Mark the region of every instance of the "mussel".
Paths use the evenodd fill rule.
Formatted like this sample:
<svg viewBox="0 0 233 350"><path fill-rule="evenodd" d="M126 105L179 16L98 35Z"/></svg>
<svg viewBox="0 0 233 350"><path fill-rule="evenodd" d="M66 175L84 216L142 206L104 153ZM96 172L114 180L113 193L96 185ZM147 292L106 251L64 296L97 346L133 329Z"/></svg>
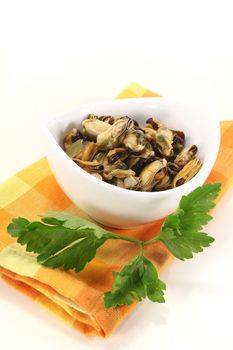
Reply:
<svg viewBox="0 0 233 350"><path fill-rule="evenodd" d="M83 145L83 141L84 140L80 139L75 142L70 144L65 150L66 154L72 159L75 157L80 157L82 153L83 147L84 147Z"/></svg>
<svg viewBox="0 0 233 350"><path fill-rule="evenodd" d="M115 120L116 122L116 117L110 116L101 116L99 117L98 118L98 119L111 125L114 124Z"/></svg>
<svg viewBox="0 0 233 350"><path fill-rule="evenodd" d="M73 160L85 170L90 173L96 173L103 172L104 168L102 164L101 164L96 161L84 161L80 159L76 159L76 158Z"/></svg>
<svg viewBox="0 0 233 350"><path fill-rule="evenodd" d="M161 159L153 162L145 166L139 175L139 176L141 180L141 191L151 191L155 185L156 181L162 179L166 174L167 163L166 159Z"/></svg>
<svg viewBox="0 0 233 350"><path fill-rule="evenodd" d="M118 187L124 188L124 180L116 177L109 181L109 184L110 182L113 186L114 185Z"/></svg>
<svg viewBox="0 0 233 350"><path fill-rule="evenodd" d="M147 158L134 157L128 158L127 163L128 167L134 171L138 175L145 166L150 163L156 160L158 160L158 158L153 155L153 156L150 157L146 159Z"/></svg>
<svg viewBox="0 0 233 350"><path fill-rule="evenodd" d="M63 141L63 145L65 151L73 142L77 141L78 140L73 140L73 137L77 134L78 130L75 128L70 129L67 133L66 133L64 138Z"/></svg>
<svg viewBox="0 0 233 350"><path fill-rule="evenodd" d="M134 190L139 190L140 188L140 182L141 182L140 178L132 175L130 175L122 179L123 178L114 177L110 182L110 183L115 185L116 186L127 189Z"/></svg>
<svg viewBox="0 0 233 350"><path fill-rule="evenodd" d="M143 159L150 159L155 156L155 153L153 148L151 144L152 143L146 142L143 151L136 154L136 157Z"/></svg>
<svg viewBox="0 0 233 350"><path fill-rule="evenodd" d="M102 175L101 175L98 173L93 172L93 173L90 174L99 180L101 180L102 182L103 178Z"/></svg>
<svg viewBox="0 0 233 350"><path fill-rule="evenodd" d="M112 169L112 170L108 172L104 172L103 175L104 179L106 180L110 180L114 178L114 177L122 179L126 179L124 178L131 176L135 176L135 172L133 170L129 169L123 169L115 168L117 169Z"/></svg>
<svg viewBox="0 0 233 350"><path fill-rule="evenodd" d="M173 134L171 130L165 127L159 127L156 133L156 142L158 146L158 148L162 156L167 157L171 157L173 154L173 149L172 145L173 141Z"/></svg>
<svg viewBox="0 0 233 350"><path fill-rule="evenodd" d="M173 134L173 140L172 144L174 153L177 154L181 152L185 145L185 136L184 132L177 130L172 130Z"/></svg>
<svg viewBox="0 0 233 350"><path fill-rule="evenodd" d="M84 161L91 161L95 155L98 151L98 146L93 142L88 142L84 143L84 146L82 150L82 155L81 159Z"/></svg>
<svg viewBox="0 0 233 350"><path fill-rule="evenodd" d="M174 163L181 167L182 167L195 157L198 151L198 149L196 145L191 145L191 146L184 148L176 157L174 161Z"/></svg>
<svg viewBox="0 0 233 350"><path fill-rule="evenodd" d="M96 143L92 142L83 141L83 139L79 139L70 145L66 150L67 155L71 158L74 159L80 159L84 161L91 161L95 155L98 151L98 145L97 147Z"/></svg>
<svg viewBox="0 0 233 350"><path fill-rule="evenodd" d="M148 118L146 121L146 123L145 127L151 128L155 130L157 130L159 128L164 126L164 124L163 124L155 118L154 117L150 117L152 118Z"/></svg>
<svg viewBox="0 0 233 350"><path fill-rule="evenodd" d="M173 180L173 187L176 187L181 185L185 183L190 180L198 173L202 166L202 163L200 159L192 159L183 167L181 171L177 173Z"/></svg>
<svg viewBox="0 0 233 350"><path fill-rule="evenodd" d="M141 183L141 179L138 177L130 175L131 176L126 177L124 180L123 184L124 188L134 190L139 190L140 188Z"/></svg>
<svg viewBox="0 0 233 350"><path fill-rule="evenodd" d="M102 116L98 116L90 113L82 123L82 130L80 131L76 128L71 128L65 135L63 142L63 147L68 156L81 167L92 175L99 179L122 188L138 191L162 191L179 186L188 181L199 171L202 165L202 161L196 158L198 150L197 146L193 145L185 147L185 135L183 131L170 129L155 118L148 118L143 128L133 119L127 116L121 117L108 115Z"/></svg>
<svg viewBox="0 0 233 350"><path fill-rule="evenodd" d="M114 148L121 144L124 138L126 131L130 130L133 126L133 122L128 118L122 118L118 120L112 125L109 125L109 128L105 131L101 133L97 136L97 143L98 147L105 150L109 150Z"/></svg>
<svg viewBox="0 0 233 350"><path fill-rule="evenodd" d="M152 141L156 140L156 130L152 129L154 128L148 127L144 127L143 129L145 133L145 138L149 141L151 142Z"/></svg>
<svg viewBox="0 0 233 350"><path fill-rule="evenodd" d="M128 148L134 152L140 152L145 148L146 142L145 135L143 131L139 129L132 129L128 131L127 132L123 141L123 144Z"/></svg>
<svg viewBox="0 0 233 350"><path fill-rule="evenodd" d="M111 128L111 125L108 123L100 120L94 115L89 115L87 119L83 120L82 124L83 130L83 134L91 140L97 141L96 140L98 135L106 131Z"/></svg>
<svg viewBox="0 0 233 350"><path fill-rule="evenodd" d="M103 151L99 151L94 157L93 160L98 162L102 164L103 166L103 164L108 163L107 158L107 152Z"/></svg>
<svg viewBox="0 0 233 350"><path fill-rule="evenodd" d="M117 148L115 148L107 153L107 158L109 163L112 164L119 160L126 160L124 159L128 158L130 152L127 148L121 147Z"/></svg>
<svg viewBox="0 0 233 350"><path fill-rule="evenodd" d="M170 177L167 173L163 178L157 181L156 181L155 185L153 189L153 191L163 191L169 189L173 188L172 187L172 182Z"/></svg>
<svg viewBox="0 0 233 350"><path fill-rule="evenodd" d="M179 166L176 164L172 162L168 162L167 167L168 173L173 176L175 176L180 170L181 169L180 166Z"/></svg>

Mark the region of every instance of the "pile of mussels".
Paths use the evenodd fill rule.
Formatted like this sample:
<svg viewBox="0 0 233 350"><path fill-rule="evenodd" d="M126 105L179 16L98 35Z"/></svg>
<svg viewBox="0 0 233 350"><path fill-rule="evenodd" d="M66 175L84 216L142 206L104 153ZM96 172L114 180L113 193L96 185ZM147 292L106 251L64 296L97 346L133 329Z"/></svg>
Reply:
<svg viewBox="0 0 233 350"><path fill-rule="evenodd" d="M66 133L63 141L64 149L68 156L78 165L92 175L99 179L122 188L139 191L161 191L173 188L181 185L193 178L198 172L202 165L201 160L196 157L198 150L196 145L185 146L185 134L181 131L169 129L169 128L154 118L149 118L146 122L145 126L141 128L136 121L129 117L97 116L90 113L82 123L82 131L73 128Z"/></svg>

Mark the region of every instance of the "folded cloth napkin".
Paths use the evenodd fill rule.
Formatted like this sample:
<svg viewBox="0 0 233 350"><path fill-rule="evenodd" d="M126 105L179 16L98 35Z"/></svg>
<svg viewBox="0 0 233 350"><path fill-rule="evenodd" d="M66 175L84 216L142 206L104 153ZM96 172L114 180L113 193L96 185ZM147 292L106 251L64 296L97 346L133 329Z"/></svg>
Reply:
<svg viewBox="0 0 233 350"><path fill-rule="evenodd" d="M96 258L88 264L82 272L78 273L71 271L65 272L60 269L54 270L40 266L37 262L34 255L26 252L24 248L18 245L15 241L6 231L7 226L13 218L19 216L26 217L30 220L38 220L37 214L43 214L46 210L64 211L84 217L87 216L70 201L58 186L53 176L45 157L20 172L0 185L0 274L2 279L37 302L43 305L81 332L87 335L93 335L103 337L109 336L130 311L135 307L136 302L132 305L119 307L112 309L105 309L103 303L103 292L111 289L113 281L112 271L119 271L137 252L137 247L125 241L109 241L98 250ZM207 181L212 182L219 181L223 184L219 200L233 182L233 121L221 122L221 144L219 154L213 169ZM162 219L152 224L145 225L133 230L112 230L120 234L146 240L152 238L160 229ZM164 246L159 243L147 246L146 253L160 271L172 258ZM158 95L134 83L126 88L117 98L136 97L150 97Z"/></svg>

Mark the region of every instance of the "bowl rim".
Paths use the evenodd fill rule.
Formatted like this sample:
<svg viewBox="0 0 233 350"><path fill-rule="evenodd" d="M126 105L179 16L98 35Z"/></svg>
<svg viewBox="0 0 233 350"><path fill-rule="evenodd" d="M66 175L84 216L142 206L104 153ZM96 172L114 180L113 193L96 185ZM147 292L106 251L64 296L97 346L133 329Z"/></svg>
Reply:
<svg viewBox="0 0 233 350"><path fill-rule="evenodd" d="M102 100L78 105L74 108L49 119L42 127L47 140L53 145L60 154L65 162L71 166L77 174L86 177L90 181L100 186L104 189L113 192L132 195L138 198L147 197L153 198L156 197L161 197L167 194L174 194L178 192L187 188L196 181L197 181L201 178L204 171L208 172L208 176L212 169L218 154L220 143L220 125L218 119L211 118L208 120L212 123L212 128L215 129L215 134L216 138L212 145L214 151L207 155L210 166L210 171L203 165L198 173L189 181L177 187L163 191L153 192L136 191L119 187L98 179L80 167L68 156L52 134L50 130L51 125L57 121L66 118L68 114L76 113L79 109L99 107L103 104L110 103L117 105L117 104L130 102L134 103L138 103L150 100L151 101L156 101L161 100L171 102L182 102L183 100L191 102L196 101L196 100L189 98L182 99L158 96L159 97L149 97L129 98L110 100ZM205 104L206 113L210 113Z"/></svg>

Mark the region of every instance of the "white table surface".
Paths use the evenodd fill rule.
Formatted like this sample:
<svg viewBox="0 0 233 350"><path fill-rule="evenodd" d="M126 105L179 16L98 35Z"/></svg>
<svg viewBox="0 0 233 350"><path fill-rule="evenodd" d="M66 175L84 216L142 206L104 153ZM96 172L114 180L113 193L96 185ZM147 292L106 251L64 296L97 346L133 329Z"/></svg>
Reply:
<svg viewBox="0 0 233 350"><path fill-rule="evenodd" d="M135 81L166 96L193 97L210 105L221 119L233 119L233 107L232 100L233 82L232 13L229 1L120 1L116 2L106 1L10 1L0 2L0 177L1 181L44 155L44 150L41 124L50 117L68 110L81 103L115 97L130 81ZM206 228L216 239L215 243L203 253L196 255L194 259L186 262L175 261L161 276L167 282L166 304L162 305L143 302L125 321L112 337L107 340L84 337L21 294L0 281L0 347L7 349L92 349L130 349L135 350L143 348L164 350L171 349L207 349L233 350L232 318L233 306L233 256L232 252L233 242L232 227L233 189L231 189L214 211L214 219Z"/></svg>

